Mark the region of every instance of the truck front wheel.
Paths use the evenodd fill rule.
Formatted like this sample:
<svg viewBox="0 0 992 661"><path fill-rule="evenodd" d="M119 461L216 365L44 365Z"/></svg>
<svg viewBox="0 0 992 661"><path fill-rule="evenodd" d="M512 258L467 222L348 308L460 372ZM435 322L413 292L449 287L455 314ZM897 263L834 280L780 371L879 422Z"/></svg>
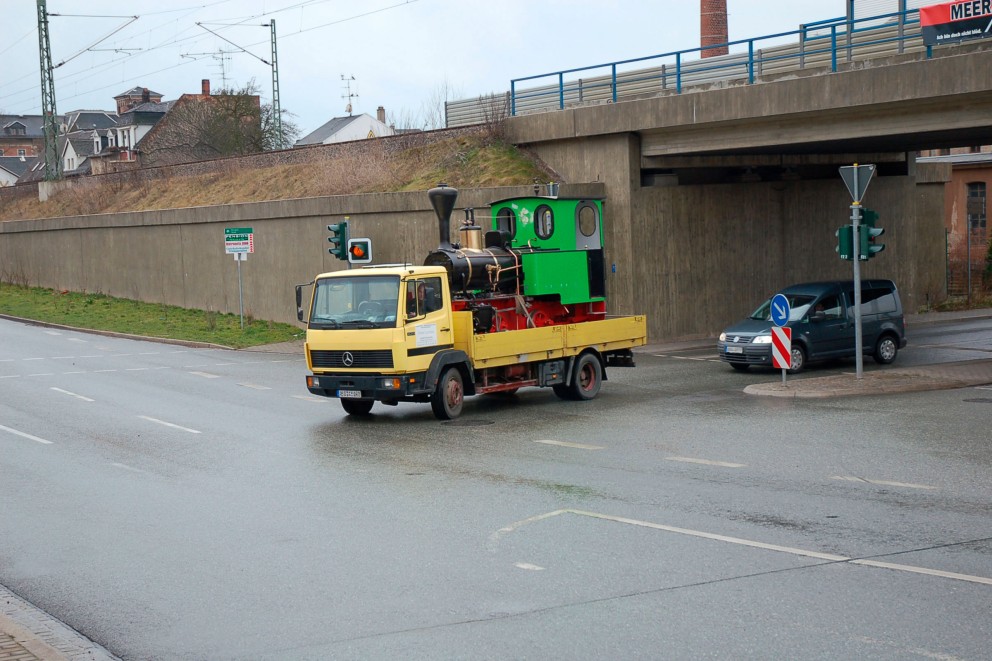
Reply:
<svg viewBox="0 0 992 661"><path fill-rule="evenodd" d="M590 352L579 357L575 364L574 370L569 388L569 393L572 399L579 400L591 400L597 396L602 382L602 367L596 356Z"/></svg>
<svg viewBox="0 0 992 661"><path fill-rule="evenodd" d="M348 415L363 416L369 415L374 403L374 400L346 399L340 399L343 408Z"/></svg>
<svg viewBox="0 0 992 661"><path fill-rule="evenodd" d="M464 392L463 382L461 374L457 367L448 367L439 379L434 393L431 398L431 406L436 418L440 420L449 420L457 417L461 412L463 404Z"/></svg>

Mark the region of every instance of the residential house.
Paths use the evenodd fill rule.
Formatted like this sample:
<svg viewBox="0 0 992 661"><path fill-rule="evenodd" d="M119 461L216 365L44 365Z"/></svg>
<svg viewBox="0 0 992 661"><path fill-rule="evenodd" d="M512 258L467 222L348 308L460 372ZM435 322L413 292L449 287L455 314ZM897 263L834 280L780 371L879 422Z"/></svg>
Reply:
<svg viewBox="0 0 992 661"><path fill-rule="evenodd" d="M11 156L35 157L44 151L44 128L43 115L0 115L0 157Z"/></svg>
<svg viewBox="0 0 992 661"><path fill-rule="evenodd" d="M373 118L369 114L364 114L333 118L314 131L295 142L295 147L320 144L327 144L387 136L393 135L397 132L385 123L385 110L381 105L377 110L377 117Z"/></svg>
<svg viewBox="0 0 992 661"><path fill-rule="evenodd" d="M23 156L0 156L0 187L13 185L17 182L19 178L27 172L36 159L36 157Z"/></svg>

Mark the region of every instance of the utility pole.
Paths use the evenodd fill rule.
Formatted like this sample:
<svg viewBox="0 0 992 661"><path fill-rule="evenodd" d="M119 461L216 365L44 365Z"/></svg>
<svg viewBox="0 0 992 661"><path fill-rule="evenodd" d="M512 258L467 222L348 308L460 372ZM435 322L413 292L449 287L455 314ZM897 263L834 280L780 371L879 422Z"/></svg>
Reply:
<svg viewBox="0 0 992 661"><path fill-rule="evenodd" d="M37 0L38 26L40 59L43 125L45 144L45 180L52 181L61 179L62 173L61 163L58 152L57 141L59 124L58 119L54 86L54 78L50 46L48 14L45 0Z"/></svg>
<svg viewBox="0 0 992 661"><path fill-rule="evenodd" d="M271 58L272 80L272 109L274 117L274 122L278 144L278 148L281 149L285 147L281 118L281 109L279 91L277 51L276 23L274 19L270 19L271 33Z"/></svg>

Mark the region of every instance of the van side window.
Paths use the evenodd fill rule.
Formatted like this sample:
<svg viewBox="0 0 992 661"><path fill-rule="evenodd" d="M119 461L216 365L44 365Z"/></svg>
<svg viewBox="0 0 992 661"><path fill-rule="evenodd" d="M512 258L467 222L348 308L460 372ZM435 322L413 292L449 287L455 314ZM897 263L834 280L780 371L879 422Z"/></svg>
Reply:
<svg viewBox="0 0 992 661"><path fill-rule="evenodd" d="M825 297L818 302L814 308L814 312L821 311L823 312L827 320L833 320L842 319L846 316L840 300L839 296L835 294Z"/></svg>
<svg viewBox="0 0 992 661"><path fill-rule="evenodd" d="M875 287L866 289L862 291L862 313L871 313L896 312L895 298L891 289L886 287Z"/></svg>

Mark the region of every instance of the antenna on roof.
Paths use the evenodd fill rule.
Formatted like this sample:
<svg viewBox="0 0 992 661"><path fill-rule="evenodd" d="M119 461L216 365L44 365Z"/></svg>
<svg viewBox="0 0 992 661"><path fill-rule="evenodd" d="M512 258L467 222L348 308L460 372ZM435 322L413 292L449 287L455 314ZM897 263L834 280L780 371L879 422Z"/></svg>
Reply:
<svg viewBox="0 0 992 661"><path fill-rule="evenodd" d="M348 101L345 109L349 116L352 114L352 108L351 99L359 97L357 93L352 93L350 87L350 82L356 80L353 75L347 77L342 74L340 79L346 83L346 95L342 95L342 98Z"/></svg>

